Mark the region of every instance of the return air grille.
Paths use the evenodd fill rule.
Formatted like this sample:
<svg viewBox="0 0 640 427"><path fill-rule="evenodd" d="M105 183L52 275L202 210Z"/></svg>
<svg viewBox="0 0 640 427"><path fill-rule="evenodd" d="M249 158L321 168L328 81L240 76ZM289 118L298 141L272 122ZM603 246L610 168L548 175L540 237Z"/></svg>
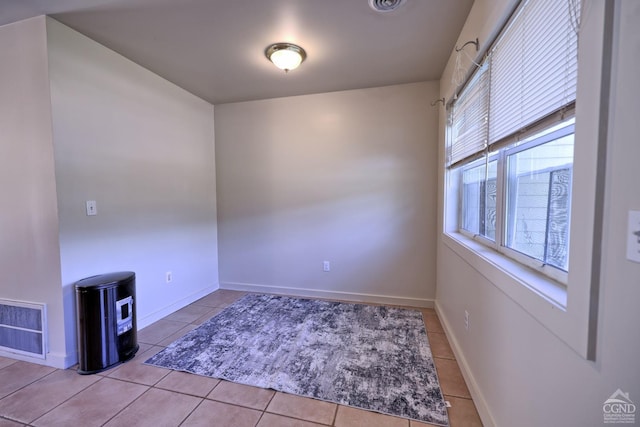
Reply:
<svg viewBox="0 0 640 427"><path fill-rule="evenodd" d="M46 306L42 304L27 303L7 300L0 300L0 350L32 356L39 357L44 359L46 354L46 340L45 316Z"/></svg>

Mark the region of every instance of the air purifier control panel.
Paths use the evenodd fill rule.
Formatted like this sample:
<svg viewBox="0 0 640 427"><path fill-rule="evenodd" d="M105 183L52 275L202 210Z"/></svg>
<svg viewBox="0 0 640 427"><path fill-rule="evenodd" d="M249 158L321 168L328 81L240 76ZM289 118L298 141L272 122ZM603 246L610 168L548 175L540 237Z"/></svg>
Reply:
<svg viewBox="0 0 640 427"><path fill-rule="evenodd" d="M128 331L132 329L133 323L133 298L130 296L117 301L116 302L117 326L117 335L121 335Z"/></svg>

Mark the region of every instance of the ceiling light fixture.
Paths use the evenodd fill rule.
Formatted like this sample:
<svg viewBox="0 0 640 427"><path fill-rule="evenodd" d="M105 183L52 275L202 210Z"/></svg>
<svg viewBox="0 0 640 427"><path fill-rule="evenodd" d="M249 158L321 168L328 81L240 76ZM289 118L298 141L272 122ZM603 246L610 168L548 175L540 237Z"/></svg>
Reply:
<svg viewBox="0 0 640 427"><path fill-rule="evenodd" d="M267 47L265 51L266 57L275 65L279 68L287 72L296 68L306 59L306 53L304 49L294 44L288 43L276 43Z"/></svg>

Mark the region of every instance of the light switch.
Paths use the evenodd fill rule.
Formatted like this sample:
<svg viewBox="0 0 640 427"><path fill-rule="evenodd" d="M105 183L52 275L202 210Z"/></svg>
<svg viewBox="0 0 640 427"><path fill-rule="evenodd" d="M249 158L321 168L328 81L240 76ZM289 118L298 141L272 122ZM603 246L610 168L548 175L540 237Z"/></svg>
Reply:
<svg viewBox="0 0 640 427"><path fill-rule="evenodd" d="M96 201L90 200L88 201L86 201L86 215L88 216L92 216L97 215L97 208Z"/></svg>
<svg viewBox="0 0 640 427"><path fill-rule="evenodd" d="M640 211L629 211L628 224L627 252L627 258L632 261L640 263Z"/></svg>

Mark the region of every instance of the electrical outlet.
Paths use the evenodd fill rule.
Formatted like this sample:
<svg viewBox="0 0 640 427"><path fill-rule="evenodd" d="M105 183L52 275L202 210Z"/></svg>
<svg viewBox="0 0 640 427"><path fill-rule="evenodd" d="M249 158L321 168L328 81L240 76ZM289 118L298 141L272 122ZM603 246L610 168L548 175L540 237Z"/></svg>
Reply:
<svg viewBox="0 0 640 427"><path fill-rule="evenodd" d="M326 272L330 272L331 268L330 263L330 261L323 261L323 271Z"/></svg>
<svg viewBox="0 0 640 427"><path fill-rule="evenodd" d="M172 272L170 271L168 272L166 272L166 283L168 283L172 282Z"/></svg>
<svg viewBox="0 0 640 427"><path fill-rule="evenodd" d="M97 215L97 206L96 201L92 200L88 200L87 202L86 200L86 215L89 216L93 216Z"/></svg>
<svg viewBox="0 0 640 427"><path fill-rule="evenodd" d="M464 312L464 318L465 330L469 331L469 313L466 309Z"/></svg>

